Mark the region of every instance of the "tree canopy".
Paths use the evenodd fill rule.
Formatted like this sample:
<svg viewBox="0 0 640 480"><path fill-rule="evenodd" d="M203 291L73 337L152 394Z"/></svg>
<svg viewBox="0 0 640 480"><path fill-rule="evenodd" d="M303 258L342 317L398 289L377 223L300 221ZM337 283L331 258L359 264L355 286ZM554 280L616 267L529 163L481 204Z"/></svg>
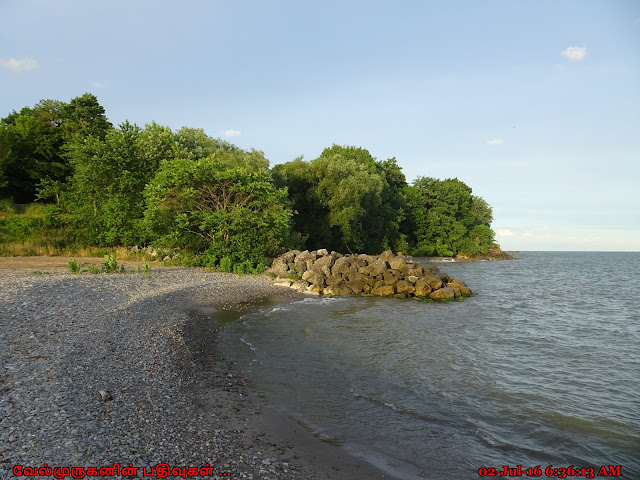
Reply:
<svg viewBox="0 0 640 480"><path fill-rule="evenodd" d="M222 262L263 264L280 249L291 247L373 253L388 249L416 255L455 255L462 252L470 254L486 252L493 242L492 209L483 198L473 195L471 188L459 179L417 178L410 186L395 158L377 160L363 147L331 145L311 162L298 158L271 168L262 151L242 149L223 140L210 137L202 129L183 127L177 130L153 122L142 128L127 121L114 128L95 96L86 93L67 102L45 100L0 119L0 199L9 198L18 203L38 201L52 204L51 216L68 225L78 243L97 246L152 245L184 249L210 265Z"/></svg>

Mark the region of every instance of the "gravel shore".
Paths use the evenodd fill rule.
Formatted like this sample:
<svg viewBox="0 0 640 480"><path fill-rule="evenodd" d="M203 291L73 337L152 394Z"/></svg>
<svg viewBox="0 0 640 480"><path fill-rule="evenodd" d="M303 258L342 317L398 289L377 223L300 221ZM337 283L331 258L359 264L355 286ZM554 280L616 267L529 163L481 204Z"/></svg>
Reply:
<svg viewBox="0 0 640 480"><path fill-rule="evenodd" d="M137 478L162 463L174 467L213 467L211 478L227 473L226 477L242 479L364 479L393 478L366 463L316 439L298 425L261 404L250 392L250 379L244 379L234 370L232 359L222 358L216 346L223 328L209 318L213 309L233 309L245 301L270 296L299 296L288 288L274 286L268 278L215 273L197 269L170 268L153 270L149 276L143 274L73 275L66 273L47 274L0 269L0 478L14 478L13 466L102 468L116 465L137 467ZM102 475L93 478L126 478L121 471L119 476Z"/></svg>

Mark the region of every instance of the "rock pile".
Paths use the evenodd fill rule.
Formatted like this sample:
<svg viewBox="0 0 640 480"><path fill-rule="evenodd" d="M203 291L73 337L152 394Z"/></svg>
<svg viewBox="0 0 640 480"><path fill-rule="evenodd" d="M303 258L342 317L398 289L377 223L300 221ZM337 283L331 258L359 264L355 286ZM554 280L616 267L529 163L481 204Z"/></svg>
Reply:
<svg viewBox="0 0 640 480"><path fill-rule="evenodd" d="M413 297L428 298L436 300L445 300L468 296L472 293L464 282L454 279L434 266L425 267L387 251L379 255L354 254L346 255L321 249L316 251L290 251L276 258L267 273L275 276L276 284L290 287L300 292L316 294L335 295L358 295L391 296L400 298Z"/></svg>

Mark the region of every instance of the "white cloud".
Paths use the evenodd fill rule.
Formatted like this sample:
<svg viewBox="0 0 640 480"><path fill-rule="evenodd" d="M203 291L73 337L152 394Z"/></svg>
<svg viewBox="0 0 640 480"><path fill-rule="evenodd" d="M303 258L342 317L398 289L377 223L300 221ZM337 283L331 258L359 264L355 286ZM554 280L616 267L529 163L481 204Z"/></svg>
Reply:
<svg viewBox="0 0 640 480"><path fill-rule="evenodd" d="M91 85L96 88L104 88L108 85L104 82L96 81L92 81L94 82L91 82Z"/></svg>
<svg viewBox="0 0 640 480"><path fill-rule="evenodd" d="M38 67L38 64L36 60L32 58L17 59L11 56L8 60L0 59L0 66L8 69L15 72L24 72L32 70Z"/></svg>
<svg viewBox="0 0 640 480"><path fill-rule="evenodd" d="M241 131L233 129L228 129L223 131L223 135L227 137L239 136L241 135Z"/></svg>
<svg viewBox="0 0 640 480"><path fill-rule="evenodd" d="M507 229L500 229L495 232L500 236L505 237L510 237L514 236L514 233L511 231Z"/></svg>
<svg viewBox="0 0 640 480"><path fill-rule="evenodd" d="M491 146L500 145L504 143L504 140L502 139L490 139L492 140L487 140L486 144Z"/></svg>
<svg viewBox="0 0 640 480"><path fill-rule="evenodd" d="M560 53L571 62L579 62L584 60L587 54L587 49L584 47L570 46Z"/></svg>

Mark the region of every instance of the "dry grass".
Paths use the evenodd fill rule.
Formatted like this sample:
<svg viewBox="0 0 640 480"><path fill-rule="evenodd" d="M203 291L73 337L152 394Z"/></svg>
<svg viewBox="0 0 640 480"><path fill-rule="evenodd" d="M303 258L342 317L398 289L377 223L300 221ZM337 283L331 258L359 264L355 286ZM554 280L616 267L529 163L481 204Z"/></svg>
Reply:
<svg viewBox="0 0 640 480"><path fill-rule="evenodd" d="M134 252L126 247L103 248L95 247L71 247L59 248L47 243L39 242L26 241L22 242L7 243L0 245L0 256L11 257L40 256L66 256L89 257L103 257L106 255L111 255L117 260L139 261L152 260L151 257L141 252Z"/></svg>

